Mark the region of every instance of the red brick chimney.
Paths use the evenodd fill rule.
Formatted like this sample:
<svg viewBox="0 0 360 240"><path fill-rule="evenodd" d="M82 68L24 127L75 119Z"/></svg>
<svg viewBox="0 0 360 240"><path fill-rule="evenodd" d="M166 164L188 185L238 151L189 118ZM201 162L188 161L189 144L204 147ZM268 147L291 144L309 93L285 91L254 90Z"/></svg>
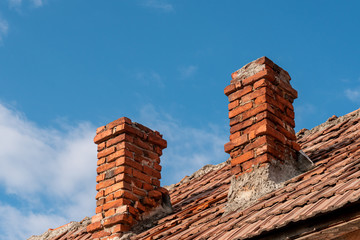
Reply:
<svg viewBox="0 0 360 240"><path fill-rule="evenodd" d="M230 153L231 159L232 173L237 176L243 173L252 171L253 167L259 167L268 165L273 161L280 163L295 160L300 147L296 142L296 136L293 128L295 127L293 102L297 97L297 91L291 87L289 74L266 57L261 57L245 66L232 74L231 84L225 88L224 92L228 98L230 103L228 104L230 123L230 141L224 146L225 152Z"/></svg>
<svg viewBox="0 0 360 240"><path fill-rule="evenodd" d="M96 215L92 217L92 223L87 227L87 231L93 233L93 239L97 238L100 239L110 237L120 237L125 232L130 231L133 226L145 218L164 203L169 205L169 198L167 190L160 186L161 171L160 158L163 149L167 147L167 142L163 139L159 132L152 130L125 117L123 117L97 129L94 141L98 145L97 180L96 190L98 191L96 198Z"/></svg>

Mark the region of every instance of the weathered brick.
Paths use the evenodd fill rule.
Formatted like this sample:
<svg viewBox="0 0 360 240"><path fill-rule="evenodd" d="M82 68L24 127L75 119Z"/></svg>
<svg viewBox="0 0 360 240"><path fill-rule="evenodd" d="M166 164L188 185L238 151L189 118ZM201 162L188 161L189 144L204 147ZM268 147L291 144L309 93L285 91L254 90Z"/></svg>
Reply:
<svg viewBox="0 0 360 240"><path fill-rule="evenodd" d="M102 213L99 213L97 214L93 216L92 215L91 221L92 223L99 222L103 219L103 217Z"/></svg>
<svg viewBox="0 0 360 240"><path fill-rule="evenodd" d="M139 171L135 169L133 171L133 177L137 178L147 183L151 183L151 177L147 175L146 175Z"/></svg>
<svg viewBox="0 0 360 240"><path fill-rule="evenodd" d="M106 211L112 208L116 208L123 205L130 205L131 203L131 201L127 199L123 198L122 198L115 200L107 203L103 205L103 210Z"/></svg>
<svg viewBox="0 0 360 240"><path fill-rule="evenodd" d="M133 192L125 190L121 190L114 193L114 195L115 198L124 198L134 201L138 201L139 199L138 197L133 194Z"/></svg>
<svg viewBox="0 0 360 240"><path fill-rule="evenodd" d="M229 153L230 151L236 147L244 144L248 142L248 140L249 140L247 135L243 135L225 144L224 147L225 152Z"/></svg>
<svg viewBox="0 0 360 240"><path fill-rule="evenodd" d="M229 111L233 109L238 106L239 106L239 100L234 100L234 101L229 103L228 105L228 109Z"/></svg>
<svg viewBox="0 0 360 240"><path fill-rule="evenodd" d="M119 158L124 156L127 157L131 158L133 157L133 153L130 151L126 149L120 149L118 150L114 153L112 154L107 157L107 162L111 162L118 159Z"/></svg>
<svg viewBox="0 0 360 240"><path fill-rule="evenodd" d="M239 107L232 109L234 110L229 111L229 118L232 118L252 108L252 102L248 102L250 103L247 103L243 105L237 106Z"/></svg>
<svg viewBox="0 0 360 240"><path fill-rule="evenodd" d="M151 198L157 199L157 200L161 199L162 195L162 193L156 190L151 190L153 191L149 191L148 196Z"/></svg>
<svg viewBox="0 0 360 240"><path fill-rule="evenodd" d="M105 195L109 195L108 194L118 190L121 189L132 190L132 188L131 184L130 184L126 182L119 182L115 184L110 186L105 189ZM114 178L113 180L115 180Z"/></svg>
<svg viewBox="0 0 360 240"><path fill-rule="evenodd" d="M115 162L110 162L112 163L107 163L102 165L97 168L97 172L98 174L105 171L110 169L114 167L115 167Z"/></svg>
<svg viewBox="0 0 360 240"><path fill-rule="evenodd" d="M99 190L95 198L96 200L100 198L105 196L105 191L104 190L100 190L100 192Z"/></svg>
<svg viewBox="0 0 360 240"><path fill-rule="evenodd" d="M107 123L107 128L111 129L116 126L123 124L130 124L132 123L130 119L125 117L122 117L118 119L108 124Z"/></svg>
<svg viewBox="0 0 360 240"><path fill-rule="evenodd" d="M96 185L96 189L97 191L104 188L109 186L115 183L115 179L107 179L109 180L105 180L101 182ZM107 195L106 192L105 194Z"/></svg>
<svg viewBox="0 0 360 240"><path fill-rule="evenodd" d="M149 133L148 136L148 141L157 145L163 149L167 147L167 141L165 140L153 133Z"/></svg>
<svg viewBox="0 0 360 240"><path fill-rule="evenodd" d="M108 236L112 235L111 234L111 232L105 230L101 230L103 231L100 231L93 233L91 237L92 239L101 238Z"/></svg>
<svg viewBox="0 0 360 240"><path fill-rule="evenodd" d="M230 128L230 133L232 134L238 131L242 130L247 127L251 126L253 124L253 120L252 119L248 119L248 120L243 121L234 125Z"/></svg>
<svg viewBox="0 0 360 240"><path fill-rule="evenodd" d="M234 159L231 160L231 166L233 166L239 164L240 164L253 158L254 158L254 151L250 150L250 151L244 153L238 157Z"/></svg>
<svg viewBox="0 0 360 240"><path fill-rule="evenodd" d="M97 144L99 144L104 141L110 138L111 136L112 138L112 130L110 129L106 129L108 130L105 130L97 134L94 138L94 142Z"/></svg>
<svg viewBox="0 0 360 240"><path fill-rule="evenodd" d="M118 224L117 224L113 227L112 232L115 233L121 233L130 231L130 229L131 229L129 225L125 224L120 224L122 223Z"/></svg>
<svg viewBox="0 0 360 240"><path fill-rule="evenodd" d="M115 182L119 182L123 181L129 183L131 183L133 178L130 176L124 173L120 173L122 174L118 174L115 178Z"/></svg>
<svg viewBox="0 0 360 240"><path fill-rule="evenodd" d="M107 143L103 142L99 144L98 143L97 150L98 152L102 151L104 148L105 150L106 144Z"/></svg>
<svg viewBox="0 0 360 240"><path fill-rule="evenodd" d="M101 157L105 157L116 151L115 147L110 147L108 148L107 148L99 152L98 153L97 155L98 159L103 158Z"/></svg>
<svg viewBox="0 0 360 240"><path fill-rule="evenodd" d="M228 96L229 100L229 102L231 102L237 99L239 99L243 96L251 92L252 92L252 86L247 86L233 93Z"/></svg>
<svg viewBox="0 0 360 240"><path fill-rule="evenodd" d="M128 134L124 133L122 134L121 134L115 137L110 139L106 142L107 146L108 147L112 146L124 141L129 142L133 142L134 137Z"/></svg>
<svg viewBox="0 0 360 240"><path fill-rule="evenodd" d="M116 160L116 166L127 166L137 170L142 171L143 166L130 158L126 157L120 157L120 158Z"/></svg>
<svg viewBox="0 0 360 240"><path fill-rule="evenodd" d="M131 215L127 214L118 214L113 216L112 216L106 219L105 218L104 224L103 222L104 227L108 227L113 225L116 224L120 223L127 224L131 225L132 221L133 221Z"/></svg>
<svg viewBox="0 0 360 240"><path fill-rule="evenodd" d="M94 222L88 225L86 229L88 233L89 232L91 233L102 229L103 227L101 223L102 222L97 222L99 221L95 222Z"/></svg>

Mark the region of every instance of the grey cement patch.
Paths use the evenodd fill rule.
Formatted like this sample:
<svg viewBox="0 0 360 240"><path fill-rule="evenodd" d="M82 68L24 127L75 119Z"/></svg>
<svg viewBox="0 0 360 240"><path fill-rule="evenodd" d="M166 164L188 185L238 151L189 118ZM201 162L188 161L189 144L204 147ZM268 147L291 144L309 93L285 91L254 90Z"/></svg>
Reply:
<svg viewBox="0 0 360 240"><path fill-rule="evenodd" d="M261 167L255 165L252 172L242 174L237 177L232 177L228 195L228 201L226 205L224 215L237 210L242 210L252 205L261 197L283 186L286 181L300 174L309 170L313 165L310 159L303 153L299 153L299 156L297 160L289 160L284 163L280 163L279 161L273 161L269 164Z"/></svg>

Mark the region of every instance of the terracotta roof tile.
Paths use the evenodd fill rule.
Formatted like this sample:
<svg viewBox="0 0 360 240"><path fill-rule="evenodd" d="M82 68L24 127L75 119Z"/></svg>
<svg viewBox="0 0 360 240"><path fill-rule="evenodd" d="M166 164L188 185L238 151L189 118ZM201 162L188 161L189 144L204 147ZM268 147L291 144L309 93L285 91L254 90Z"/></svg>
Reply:
<svg viewBox="0 0 360 240"><path fill-rule="evenodd" d="M283 187L262 197L253 205L243 210L224 214L231 179L230 166L226 165L219 169L209 172L202 176L191 179L187 182L181 182L169 191L174 210L172 214L159 220L156 226L137 235L134 239L243 239L264 234L285 226L290 223L297 223L338 209L353 202L359 202L360 196L360 110L336 119L332 122L327 122L312 130L305 132L297 137L303 151L315 162L314 168L307 172L293 178L286 182ZM74 229L53 239L60 239L65 236L73 236L63 239L89 239L91 234L87 233L85 229ZM320 230L332 237L336 236L333 231ZM356 225L352 225L352 230L357 230ZM305 235L300 237L306 239Z"/></svg>

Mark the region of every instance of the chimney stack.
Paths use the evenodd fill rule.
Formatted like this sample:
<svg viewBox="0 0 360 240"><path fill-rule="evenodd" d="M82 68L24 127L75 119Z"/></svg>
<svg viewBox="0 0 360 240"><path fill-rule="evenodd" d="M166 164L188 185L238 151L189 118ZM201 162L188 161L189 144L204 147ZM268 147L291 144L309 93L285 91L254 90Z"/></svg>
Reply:
<svg viewBox="0 0 360 240"><path fill-rule="evenodd" d="M97 129L94 141L98 146L97 178L96 213L92 218L91 224L87 227L87 231L93 233L92 237L98 239L113 237L121 237L124 232L130 231L134 225L153 213L159 207L163 204L169 204L169 196L167 190L160 186L161 172L160 159L163 149L167 147L167 142L163 139L161 134L131 120L125 117L123 117Z"/></svg>
<svg viewBox="0 0 360 240"><path fill-rule="evenodd" d="M266 57L261 57L233 73L230 85L223 90L229 100L230 137L230 141L224 147L226 152L230 154L231 160L231 170L233 175L237 176L247 172L251 172L255 166L260 167L268 165L272 162L283 163L296 160L297 153L300 149L299 145L296 143L293 101L297 98L297 91L291 87L289 74Z"/></svg>

